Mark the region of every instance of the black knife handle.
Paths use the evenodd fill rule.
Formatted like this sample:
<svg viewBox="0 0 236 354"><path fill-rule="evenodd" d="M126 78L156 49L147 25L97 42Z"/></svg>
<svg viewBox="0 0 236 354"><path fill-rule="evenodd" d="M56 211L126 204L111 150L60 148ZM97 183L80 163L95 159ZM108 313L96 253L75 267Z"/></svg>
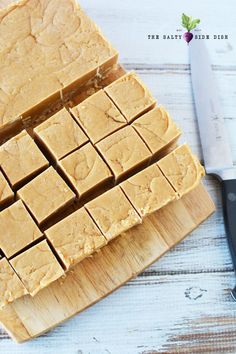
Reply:
<svg viewBox="0 0 236 354"><path fill-rule="evenodd" d="M222 184L222 190L223 208L225 224L226 233L230 251L233 263L234 269L236 272L236 179L231 179L233 180L226 180L221 182Z"/></svg>

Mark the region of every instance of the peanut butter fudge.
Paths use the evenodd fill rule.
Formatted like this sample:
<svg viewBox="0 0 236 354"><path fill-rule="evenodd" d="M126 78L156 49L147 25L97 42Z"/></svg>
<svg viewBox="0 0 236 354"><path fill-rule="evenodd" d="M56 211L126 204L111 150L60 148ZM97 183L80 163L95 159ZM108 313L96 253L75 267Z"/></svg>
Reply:
<svg viewBox="0 0 236 354"><path fill-rule="evenodd" d="M6 124L12 122L19 116L28 117L37 109L50 104L55 100L59 100L61 90L65 95L70 90L94 77L98 71L103 72L117 62L117 53L102 35L95 23L88 18L74 0L21 0L0 11L0 70L1 74L0 85L0 129Z"/></svg>
<svg viewBox="0 0 236 354"><path fill-rule="evenodd" d="M119 111L112 101L106 94L102 89L96 93L92 95L85 100L81 103L72 109L72 113L78 122L87 134L92 142L96 143L117 130L122 127L126 124L126 120Z"/></svg>
<svg viewBox="0 0 236 354"><path fill-rule="evenodd" d="M13 201L14 197L14 194L7 181L2 172L0 170L0 208L6 204L7 203Z"/></svg>
<svg viewBox="0 0 236 354"><path fill-rule="evenodd" d="M83 207L53 226L45 232L48 239L62 260L64 264L67 269L84 259L86 257L90 255L103 246L106 245L107 241L98 228L88 213Z"/></svg>
<svg viewBox="0 0 236 354"><path fill-rule="evenodd" d="M166 178L165 178L156 164L154 164L145 169L121 183L121 187L132 204L138 212L141 217L143 217L158 210L170 202L176 199L176 193L175 191Z"/></svg>
<svg viewBox="0 0 236 354"><path fill-rule="evenodd" d="M136 130L142 138L151 151L153 155L159 153L163 148L167 147L171 144L177 140L181 133L180 129L176 125L173 120L168 113L162 106L154 108L134 121L132 125Z"/></svg>
<svg viewBox="0 0 236 354"><path fill-rule="evenodd" d="M69 155L60 161L59 165L64 173L70 181L75 189L78 196L84 195L90 192L95 188L99 188L107 184L111 180L113 176L111 172L106 164L90 142L79 149Z"/></svg>
<svg viewBox="0 0 236 354"><path fill-rule="evenodd" d="M18 277L9 263L6 258L2 258L1 260L0 258L0 309L4 307L4 306L25 295L28 293L26 289L21 281Z"/></svg>
<svg viewBox="0 0 236 354"><path fill-rule="evenodd" d="M136 171L143 166L146 167L151 157L151 153L136 131L130 126L128 126L123 128L104 139L96 145L103 157L114 174L116 179L119 180L125 176Z"/></svg>
<svg viewBox="0 0 236 354"><path fill-rule="evenodd" d="M163 158L158 162L158 166L177 192L180 197L187 193L193 189L198 185L200 181L202 176L204 176L204 169L195 155L193 155L190 149L187 144L185 144L180 146L174 150L169 154Z"/></svg>
<svg viewBox="0 0 236 354"><path fill-rule="evenodd" d="M35 295L42 289L61 277L64 273L63 269L57 260L55 256L48 245L46 240L44 240L32 247L26 251L15 257L10 261L11 265L18 275L31 296Z"/></svg>
<svg viewBox="0 0 236 354"><path fill-rule="evenodd" d="M74 120L71 116L69 112L64 108L63 109L41 124L34 129L35 136L38 141L48 150L50 154L55 160L59 160L74 150L88 142L88 138L79 126Z"/></svg>
<svg viewBox="0 0 236 354"><path fill-rule="evenodd" d="M0 231L1 229L0 238L0 248L8 258L12 257L14 255L36 240L40 239L43 235L41 231L40 231L29 213L25 207L21 200L19 200L6 209L3 210L0 214Z"/></svg>
<svg viewBox="0 0 236 354"><path fill-rule="evenodd" d="M75 195L67 185L64 181L54 169L53 167L50 167L22 188L17 192L18 196L22 199L29 209L39 224L43 222L53 215L72 203L75 197Z"/></svg>
<svg viewBox="0 0 236 354"><path fill-rule="evenodd" d="M127 198L119 186L116 186L88 203L85 206L88 211L108 241L112 240L112 239L136 225L141 223L143 221L141 219Z"/></svg>
<svg viewBox="0 0 236 354"><path fill-rule="evenodd" d="M125 117L129 123L142 114L146 112L154 106L156 102L151 93L137 75L133 71L128 73L112 83L109 86L105 87L105 91L114 102Z"/></svg>
<svg viewBox="0 0 236 354"><path fill-rule="evenodd" d="M18 186L24 184L28 180L48 167L49 164L47 160L41 152L29 134L25 130L19 134L8 141L0 147L0 164L2 169L6 175L10 183L13 188L17 188Z"/></svg>

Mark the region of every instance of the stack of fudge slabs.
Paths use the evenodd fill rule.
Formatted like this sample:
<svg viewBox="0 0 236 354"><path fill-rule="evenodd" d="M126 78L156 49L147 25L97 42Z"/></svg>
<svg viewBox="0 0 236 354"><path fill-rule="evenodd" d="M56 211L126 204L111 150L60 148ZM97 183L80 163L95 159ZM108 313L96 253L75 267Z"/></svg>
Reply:
<svg viewBox="0 0 236 354"><path fill-rule="evenodd" d="M73 94L75 88L93 79L99 70L100 75L117 63L118 53L104 37L96 25L81 9L75 0L21 0L4 9L0 9L0 122L0 135L5 133L8 128L14 131L22 121L34 120L36 115L45 110L50 111L62 103L65 99Z"/></svg>
<svg viewBox="0 0 236 354"><path fill-rule="evenodd" d="M114 238L136 225L140 224L145 217L184 195L197 186L204 172L202 167L187 145L180 146L158 161L159 153L175 142L181 133L163 107L157 106L151 94L136 74L131 72L91 96L69 111L65 108L35 128L32 137L25 131L10 140L0 147L0 164L2 171L2 186L0 190L5 190L1 201L3 210L0 214L0 248L3 256L0 262L1 306L27 294L33 295L60 277L73 266L105 245ZM45 230L45 222L67 208L75 201L83 200L85 195L89 201L69 215ZM99 187L109 185L114 186L94 199L94 193ZM6 200L12 203L13 195L12 189L16 194L16 201L6 207Z"/></svg>

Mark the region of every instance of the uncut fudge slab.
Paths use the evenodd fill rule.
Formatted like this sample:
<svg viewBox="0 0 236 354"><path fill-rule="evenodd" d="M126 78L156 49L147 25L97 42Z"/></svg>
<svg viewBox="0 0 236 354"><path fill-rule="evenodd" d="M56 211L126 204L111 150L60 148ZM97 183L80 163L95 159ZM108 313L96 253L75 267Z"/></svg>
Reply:
<svg viewBox="0 0 236 354"><path fill-rule="evenodd" d="M49 246L46 240L41 241L41 242L24 252L10 260L11 265L19 277L30 294L32 296L36 295L39 291L53 282L59 278L64 275L63 269L57 260L55 256Z"/></svg>
<svg viewBox="0 0 236 354"><path fill-rule="evenodd" d="M156 164L154 164L145 169L121 183L121 187L124 192L141 217L144 217L149 214L154 212L163 207L170 202L177 199L177 195L174 189L167 180L162 173Z"/></svg>
<svg viewBox="0 0 236 354"><path fill-rule="evenodd" d="M73 186L76 192L79 197L83 196L89 193L95 189L104 186L110 182L113 176L110 170L99 154L90 142L79 149L69 155L60 161L59 165L61 169L65 175L69 180Z"/></svg>
<svg viewBox="0 0 236 354"><path fill-rule="evenodd" d="M116 179L119 180L127 175L136 171L142 167L146 167L148 164L152 154L141 138L135 130L135 129L130 126L127 126L114 133L106 138L99 142L96 146L112 171Z"/></svg>
<svg viewBox="0 0 236 354"><path fill-rule="evenodd" d="M1 260L0 258L0 309L4 307L4 306L25 295L28 293L26 289L21 281L16 274L6 258L2 258Z"/></svg>
<svg viewBox="0 0 236 354"><path fill-rule="evenodd" d="M117 53L103 36L94 22L88 18L77 3L73 0L22 0L0 11L0 127L15 120L18 116L28 117L34 112L48 106L56 100L60 100L61 93L66 94L75 87L86 82L97 74L111 67L117 60Z"/></svg>
<svg viewBox="0 0 236 354"><path fill-rule="evenodd" d="M85 208L81 208L69 216L53 226L49 229L45 231L47 238L57 253L67 269L81 261L92 254L97 250L108 243L88 213Z"/></svg>
<svg viewBox="0 0 236 354"><path fill-rule="evenodd" d="M178 194L180 198L181 197L196 187L199 183L201 179L205 174L204 169L201 165L197 157L193 155L188 145L185 144L180 146L167 155L163 158L157 163L159 167L165 176L167 178Z"/></svg>
<svg viewBox="0 0 236 354"><path fill-rule="evenodd" d="M14 194L6 179L1 171L0 172L0 208L3 206L7 203L13 201L14 197Z"/></svg>
<svg viewBox="0 0 236 354"><path fill-rule="evenodd" d="M74 120L71 116L69 112L64 108L61 110L34 129L34 133L35 137L40 144L50 153L54 160L59 160L76 149L88 142L88 138L79 126Z"/></svg>
<svg viewBox="0 0 236 354"><path fill-rule="evenodd" d="M31 137L26 131L22 131L22 132L8 141L0 147L0 165L2 169L7 177L12 187L16 188L25 183L30 179L48 167L49 164L48 161L44 156Z"/></svg>
<svg viewBox="0 0 236 354"><path fill-rule="evenodd" d="M136 225L141 223L142 221L138 214L129 201L119 186L117 186L94 199L85 205L86 208L108 241L112 240L112 239Z"/></svg>
<svg viewBox="0 0 236 354"><path fill-rule="evenodd" d="M53 167L50 167L22 188L17 192L18 195L23 201L39 224L45 221L50 217L60 211L67 206L68 206L73 202L75 198L75 194L71 190L64 181L54 169Z"/></svg>
<svg viewBox="0 0 236 354"><path fill-rule="evenodd" d="M80 125L84 130L94 144L98 142L104 138L117 130L127 124L126 120L109 97L106 94L102 89L96 93L92 95L75 107L71 109L73 115Z"/></svg>
<svg viewBox="0 0 236 354"><path fill-rule="evenodd" d="M150 109L153 108L156 102L151 93L144 84L138 76L138 75L133 72L128 73L112 83L109 86L105 87L105 91L113 101L127 120L129 122L133 121L136 118Z"/></svg>
<svg viewBox="0 0 236 354"><path fill-rule="evenodd" d="M29 213L21 200L19 200L13 204L9 207L3 210L0 214L0 248L4 253L6 257L10 258L17 253L36 240L40 239L43 235L41 231L40 231Z"/></svg>
<svg viewBox="0 0 236 354"><path fill-rule="evenodd" d="M142 138L148 147L151 151L153 155L157 154L164 148L175 142L181 134L180 129L176 125L173 120L165 109L161 106L157 106L150 111L135 120L132 125L136 130Z"/></svg>

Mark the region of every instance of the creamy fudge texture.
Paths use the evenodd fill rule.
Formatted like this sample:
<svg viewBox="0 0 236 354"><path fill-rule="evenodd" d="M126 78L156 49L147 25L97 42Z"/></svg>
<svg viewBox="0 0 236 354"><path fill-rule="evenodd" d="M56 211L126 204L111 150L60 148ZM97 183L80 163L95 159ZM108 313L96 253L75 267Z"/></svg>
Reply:
<svg viewBox="0 0 236 354"><path fill-rule="evenodd" d="M88 211L108 241L112 240L112 239L136 225L141 223L143 221L141 219L127 198L119 186L116 186L88 203L85 206Z"/></svg>
<svg viewBox="0 0 236 354"><path fill-rule="evenodd" d="M77 148L83 145L88 142L88 138L79 126L74 120L71 116L69 112L64 108L35 128L34 131L36 138L50 153L55 160L59 160Z"/></svg>
<svg viewBox="0 0 236 354"><path fill-rule="evenodd" d="M31 296L35 295L42 289L50 284L56 280L65 273L48 245L46 240L44 240L9 261L18 275Z"/></svg>
<svg viewBox="0 0 236 354"><path fill-rule="evenodd" d="M153 107L156 104L155 100L150 92L138 76L133 72L128 73L112 83L109 86L105 87L105 91L114 102L122 113L126 118L128 122L130 122Z"/></svg>
<svg viewBox="0 0 236 354"><path fill-rule="evenodd" d="M0 258L0 309L4 307L6 305L23 296L27 294L27 291L20 279L18 277L9 263L6 258L2 258L1 260Z"/></svg>
<svg viewBox="0 0 236 354"><path fill-rule="evenodd" d="M90 142L79 149L69 155L60 161L59 165L63 171L74 187L78 195L81 196L89 192L95 188L100 187L112 179L112 174L108 167Z"/></svg>
<svg viewBox="0 0 236 354"><path fill-rule="evenodd" d="M13 188L23 183L34 176L38 173L47 168L49 164L47 160L41 152L37 146L34 141L26 131L22 131L22 132L8 141L0 147L0 165L2 169L5 173L10 183Z"/></svg>
<svg viewBox="0 0 236 354"><path fill-rule="evenodd" d="M115 131L127 124L126 121L112 101L106 94L102 89L96 93L92 95L71 110L75 118L87 134L92 142L96 143Z"/></svg>
<svg viewBox="0 0 236 354"><path fill-rule="evenodd" d="M12 201L14 198L14 194L9 185L6 179L1 171L0 172L0 207L6 203Z"/></svg>
<svg viewBox="0 0 236 354"><path fill-rule="evenodd" d="M196 187L199 183L201 179L205 174L204 169L195 155L193 155L190 149L187 144L185 144L180 146L174 150L169 154L163 158L158 162L158 166L177 192L180 197L187 193Z"/></svg>
<svg viewBox="0 0 236 354"><path fill-rule="evenodd" d="M131 177L127 180L121 183L121 187L124 192L141 217L143 217L158 210L170 202L176 199L177 196L175 191L168 181L161 172L157 165L155 164L148 167L135 175Z"/></svg>
<svg viewBox="0 0 236 354"><path fill-rule="evenodd" d="M173 120L165 109L161 106L157 106L150 111L135 120L132 125L137 131L140 135L153 154L157 153L165 147L177 140L181 133L180 129L176 125Z"/></svg>
<svg viewBox="0 0 236 354"><path fill-rule="evenodd" d="M117 62L117 53L103 36L93 21L89 19L74 0L22 0L0 11L0 127L14 120L21 115L25 117L30 115L32 110L46 100L48 105L53 100L60 98L60 92L66 93L70 88L87 81L96 75L99 68L103 71Z"/></svg>
<svg viewBox="0 0 236 354"><path fill-rule="evenodd" d="M15 254L22 250L22 249L43 236L42 232L40 231L29 213L20 199L9 207L3 210L0 214L0 231L1 229L0 238L0 248L8 258L12 257Z"/></svg>
<svg viewBox="0 0 236 354"><path fill-rule="evenodd" d="M45 232L47 237L62 260L64 264L67 269L84 259L86 257L90 255L103 246L106 245L107 241L85 209L81 208L69 216L53 226Z"/></svg>
<svg viewBox="0 0 236 354"><path fill-rule="evenodd" d="M74 201L75 195L55 170L51 167L50 167L22 188L17 192L18 196L22 199L36 219L39 224L41 223L60 210L72 202Z"/></svg>
<svg viewBox="0 0 236 354"><path fill-rule="evenodd" d="M102 155L114 174L117 180L130 173L134 172L142 166L147 166L151 156L151 153L136 131L130 126L128 126L123 128L104 139L96 145Z"/></svg>

